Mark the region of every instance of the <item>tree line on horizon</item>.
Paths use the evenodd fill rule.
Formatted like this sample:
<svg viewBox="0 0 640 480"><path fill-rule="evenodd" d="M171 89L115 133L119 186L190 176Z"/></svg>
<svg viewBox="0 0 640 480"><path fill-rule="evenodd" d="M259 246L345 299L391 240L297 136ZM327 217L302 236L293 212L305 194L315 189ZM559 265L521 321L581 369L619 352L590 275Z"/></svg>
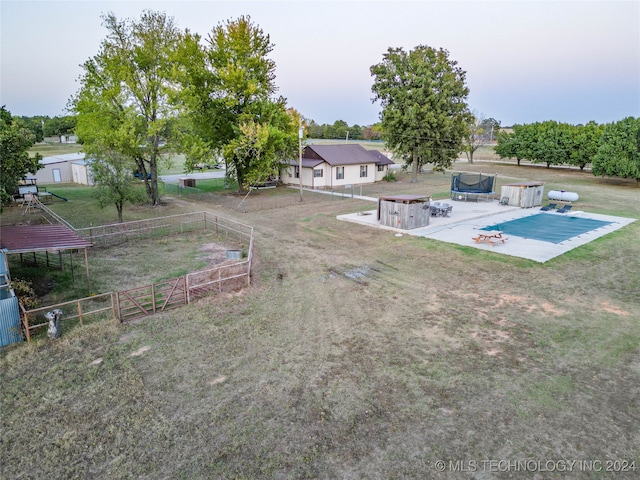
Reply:
<svg viewBox="0 0 640 480"><path fill-rule="evenodd" d="M575 166L582 170L589 164L594 175L635 179L640 184L640 118L628 117L621 120L605 124L599 124L594 121L577 125L553 121L536 122L529 124L514 125L509 132L503 131L498 134L495 151L502 158L515 158L519 166L522 160L546 164L547 168L556 165L566 165Z"/></svg>
<svg viewBox="0 0 640 480"><path fill-rule="evenodd" d="M409 51L390 47L382 56L382 61L371 67L373 100L381 103L380 122L369 126L349 125L342 120L322 125L305 118L282 97L276 97L275 62L268 57L273 48L269 35L245 16L217 24L205 37L178 28L172 19L162 12L144 10L139 20L120 20L111 13L101 16L107 33L97 54L84 62L78 90L67 104L71 115L60 117L13 117L3 108L2 133L14 139L16 130L27 132L32 141L51 135L76 134L91 159L95 182L106 203L115 204L121 218L122 207L126 201L139 201L130 186L134 170L141 174L148 200L153 206L160 203L157 178L159 164L175 153L185 154L185 171L191 171L196 165L220 158L225 162L227 174L242 191L279 173L280 167L298 156L300 128L304 138L379 140L411 169L411 182L417 181L417 173L427 164L437 171L447 170L463 151L472 163L475 149L497 134L496 152L502 156L556 165L566 163L581 166L592 163L594 174L640 179L639 119L630 118L604 127L591 122L583 127L551 122L514 126L512 132L499 134L500 122L469 110L466 73L445 49L420 45ZM3 136L3 175L9 171ZM9 194L3 177L2 191Z"/></svg>
<svg viewBox="0 0 640 480"><path fill-rule="evenodd" d="M75 115L64 115L51 117L47 115L25 116L13 115L13 121L17 122L33 135L34 141L36 143L44 142L46 138L66 136L74 134L77 120Z"/></svg>
<svg viewBox="0 0 640 480"><path fill-rule="evenodd" d="M337 120L332 124L318 124L314 119L303 119L307 138L328 139L345 139L373 141L381 140L382 136L379 123L362 126L356 124L350 125L343 120ZM26 116L13 116L14 121L21 123L23 127L33 134L36 143L44 142L46 138L58 137L76 134L77 115L71 114L51 117L46 115Z"/></svg>

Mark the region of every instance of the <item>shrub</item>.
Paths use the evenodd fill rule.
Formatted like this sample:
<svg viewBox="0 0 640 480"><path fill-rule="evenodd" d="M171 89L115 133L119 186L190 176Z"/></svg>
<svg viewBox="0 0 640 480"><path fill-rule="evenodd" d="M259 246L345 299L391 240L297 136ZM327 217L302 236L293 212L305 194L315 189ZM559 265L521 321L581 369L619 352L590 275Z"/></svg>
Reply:
<svg viewBox="0 0 640 480"><path fill-rule="evenodd" d="M29 310L37 308L37 300L35 292L30 281L18 279L16 279L11 282L11 285L17 297L19 302L25 310Z"/></svg>
<svg viewBox="0 0 640 480"><path fill-rule="evenodd" d="M388 171L388 172L383 178L384 181L388 182L392 182L396 181L396 177L395 172L391 171Z"/></svg>

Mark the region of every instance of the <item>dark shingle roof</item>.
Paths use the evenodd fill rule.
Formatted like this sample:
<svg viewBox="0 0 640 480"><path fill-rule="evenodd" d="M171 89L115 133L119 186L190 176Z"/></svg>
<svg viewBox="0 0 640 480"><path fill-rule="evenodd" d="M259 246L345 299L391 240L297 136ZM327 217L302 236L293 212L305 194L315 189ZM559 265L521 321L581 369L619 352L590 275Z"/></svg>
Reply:
<svg viewBox="0 0 640 480"><path fill-rule="evenodd" d="M375 163L378 165L390 165L395 163L387 157L381 152L377 150L370 150L369 153L373 155L379 160Z"/></svg>
<svg viewBox="0 0 640 480"><path fill-rule="evenodd" d="M378 151L372 150L368 150L358 144L346 144L344 145L310 145L305 148L304 157L309 157L313 155L310 151L315 152L315 154L331 166L366 164L372 163L385 165L394 163Z"/></svg>
<svg viewBox="0 0 640 480"><path fill-rule="evenodd" d="M313 168L322 163L323 163L323 160L319 159L311 159L303 158L302 161L302 167L305 168ZM291 159L285 162L288 163L286 164L293 166L298 166L299 164L299 159Z"/></svg>

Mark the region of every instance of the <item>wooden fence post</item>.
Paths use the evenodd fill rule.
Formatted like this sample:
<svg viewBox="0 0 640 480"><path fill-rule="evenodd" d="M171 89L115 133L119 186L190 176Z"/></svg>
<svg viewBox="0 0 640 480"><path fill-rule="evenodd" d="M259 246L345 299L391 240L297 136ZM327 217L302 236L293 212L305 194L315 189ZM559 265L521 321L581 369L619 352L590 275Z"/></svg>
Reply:
<svg viewBox="0 0 640 480"><path fill-rule="evenodd" d="M117 316L118 320L122 323L122 319L120 303L119 296L119 292L115 292L116 302L117 312Z"/></svg>
<svg viewBox="0 0 640 480"><path fill-rule="evenodd" d="M156 305L155 288L155 284L151 284L151 289L152 305L152 309L154 315L156 312Z"/></svg>
<svg viewBox="0 0 640 480"><path fill-rule="evenodd" d="M22 306L20 306L23 312L23 323L25 330L25 334L27 338L27 341L30 342L30 333L28 315L22 308Z"/></svg>

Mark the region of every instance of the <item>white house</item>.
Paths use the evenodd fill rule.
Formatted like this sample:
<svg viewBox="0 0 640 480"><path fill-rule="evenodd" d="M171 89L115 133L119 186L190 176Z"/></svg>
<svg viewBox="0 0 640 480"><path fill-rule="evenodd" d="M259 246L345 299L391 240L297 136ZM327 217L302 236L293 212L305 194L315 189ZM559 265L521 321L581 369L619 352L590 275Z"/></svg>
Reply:
<svg viewBox="0 0 640 480"><path fill-rule="evenodd" d="M389 165L395 163L377 150L368 150L358 144L339 144L337 145L310 145L305 147L302 157L302 172L299 171L299 160L290 160L287 166L280 170L280 179L284 184L299 185L301 177L303 187L316 188L330 188L371 183L382 180L388 172Z"/></svg>
<svg viewBox="0 0 640 480"><path fill-rule="evenodd" d="M93 179L91 175L90 169L85 159L85 153L80 152L47 157L40 160L40 164L44 166L36 172L30 174L40 185L62 183L70 183L74 182L89 185L93 185Z"/></svg>

